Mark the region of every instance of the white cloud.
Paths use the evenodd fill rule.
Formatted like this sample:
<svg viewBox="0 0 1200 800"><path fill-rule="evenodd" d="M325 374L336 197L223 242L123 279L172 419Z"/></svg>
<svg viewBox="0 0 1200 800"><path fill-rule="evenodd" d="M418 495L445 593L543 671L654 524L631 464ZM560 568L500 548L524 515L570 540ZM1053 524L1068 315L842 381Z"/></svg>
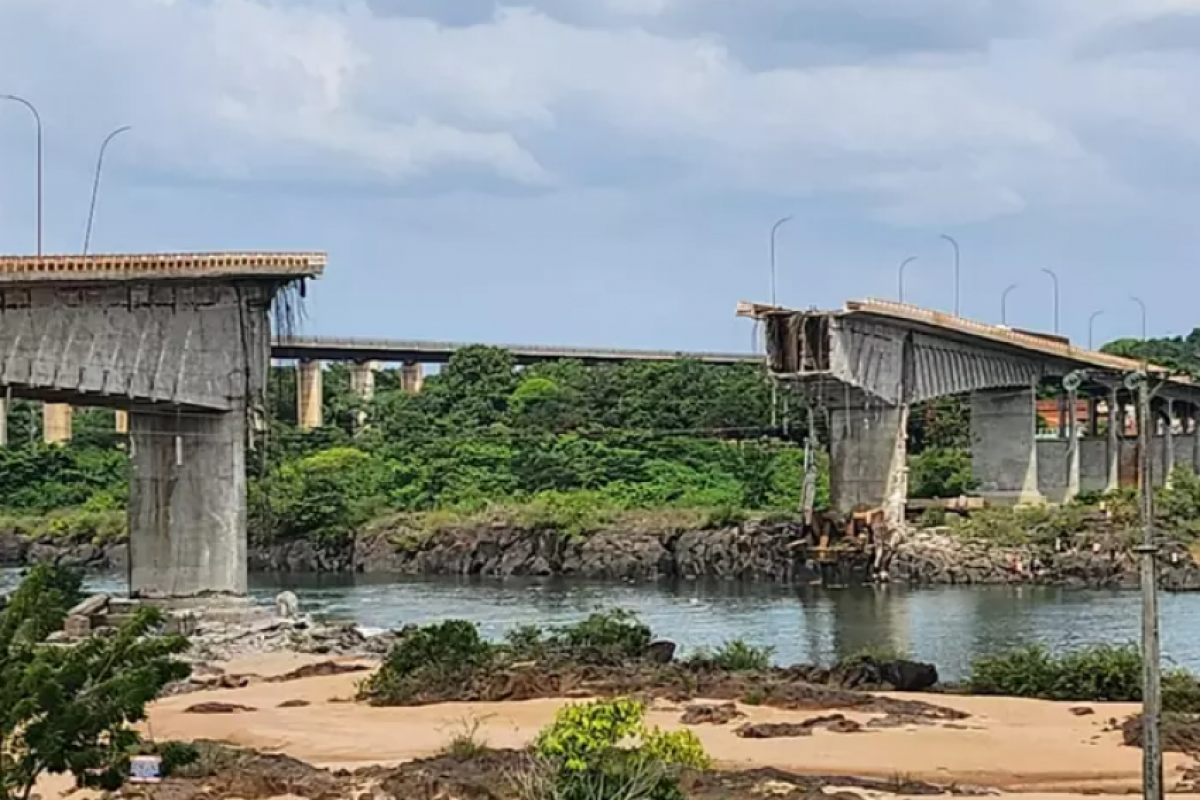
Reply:
<svg viewBox="0 0 1200 800"><path fill-rule="evenodd" d="M25 79L15 90L33 97L59 128L89 130L98 118L135 125L140 157L155 168L193 176L241 178L295 174L401 182L464 170L530 186L568 186L592 154L571 141L604 142L675 163L698 185L715 191L753 189L800 196L827 192L857 196L878 214L903 223L972 221L1032 208L1126 197L1116 174L1129 171L1102 142L1108 124L1199 145L1196 104L1188 101L1200 69L1200 53L1146 54L1146 20L1200 8L1198 0L1042 0L1038 3L984 0L812 0L796 12L798 0L745 0L736 19L725 0L605 0L602 6L580 0L541 0L534 8L474 7L475 18L444 25L409 1L299 0L0 0L0 73ZM744 56L757 37L777 55L770 69ZM1137 53L1115 48L1132 24L1143 34Z"/></svg>

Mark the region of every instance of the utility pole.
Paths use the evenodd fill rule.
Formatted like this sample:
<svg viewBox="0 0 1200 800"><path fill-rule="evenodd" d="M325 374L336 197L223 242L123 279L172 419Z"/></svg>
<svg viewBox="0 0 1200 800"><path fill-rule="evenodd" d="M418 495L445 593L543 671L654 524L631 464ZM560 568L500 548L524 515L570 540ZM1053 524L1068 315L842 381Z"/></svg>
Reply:
<svg viewBox="0 0 1200 800"><path fill-rule="evenodd" d="M1127 376L1126 388L1136 388L1138 397L1140 521L1142 526L1142 543L1133 549L1140 557L1142 609L1143 704L1142 721L1143 777L1143 796L1148 800L1163 800L1163 765L1160 728L1161 706L1161 674L1156 571L1156 555L1158 551L1154 527L1153 488L1151 481L1151 449L1153 429L1150 417L1152 393L1147 372L1144 367L1141 373Z"/></svg>

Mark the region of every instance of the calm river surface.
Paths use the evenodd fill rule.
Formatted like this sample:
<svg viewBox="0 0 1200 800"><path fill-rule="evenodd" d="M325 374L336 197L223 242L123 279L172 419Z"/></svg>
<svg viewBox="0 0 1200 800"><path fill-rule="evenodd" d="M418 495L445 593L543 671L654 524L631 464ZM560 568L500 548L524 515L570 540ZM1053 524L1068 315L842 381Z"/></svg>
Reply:
<svg viewBox="0 0 1200 800"><path fill-rule="evenodd" d="M252 575L252 593L265 604L284 588L295 591L306 611L341 619L353 619L366 628L387 628L457 617L476 621L486 636L496 637L518 624L552 624L576 620L599 608L618 606L636 611L659 636L676 641L684 650L736 638L775 647L779 662L826 661L868 646L889 645L936 664L944 679L961 679L975 656L1015 645L1039 641L1057 649L1102 642L1119 643L1135 641L1139 632L1139 596L1134 592L1063 590L1027 587L902 589L895 587L832 590L720 584L633 585L554 581L475 581L279 575ZM1200 671L1200 594L1162 594L1160 604L1165 662ZM122 580L100 577L89 582L94 589L123 594ZM7 571L0 578L2 589L14 583L18 574Z"/></svg>

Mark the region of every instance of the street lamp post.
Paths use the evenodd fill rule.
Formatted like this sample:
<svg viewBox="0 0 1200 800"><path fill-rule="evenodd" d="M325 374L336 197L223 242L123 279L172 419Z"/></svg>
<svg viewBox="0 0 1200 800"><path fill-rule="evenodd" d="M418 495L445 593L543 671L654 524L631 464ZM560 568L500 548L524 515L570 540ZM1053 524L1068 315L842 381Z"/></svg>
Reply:
<svg viewBox="0 0 1200 800"><path fill-rule="evenodd" d="M87 255L89 251L90 242L97 199L105 153L111 141L119 135L132 129L131 126L122 126L109 133L102 143L100 148L95 171L82 254Z"/></svg>
<svg viewBox="0 0 1200 800"><path fill-rule="evenodd" d="M774 307L777 303L777 280L776 257L776 245L777 233L780 227L792 219L790 215L776 221L772 227L770 234L770 258L771 280L771 303Z"/></svg>
<svg viewBox="0 0 1200 800"><path fill-rule="evenodd" d="M954 315L959 317L960 305L959 307L960 291L960 247L956 240L952 237L942 233L940 237L952 245L954 252Z"/></svg>
<svg viewBox="0 0 1200 800"><path fill-rule="evenodd" d="M1007 287L1002 294L1001 299L1001 324L1007 324L1007 303L1008 295L1018 287L1018 284L1013 283Z"/></svg>
<svg viewBox="0 0 1200 800"><path fill-rule="evenodd" d="M1157 543L1154 530L1153 497L1150 462L1153 427L1150 420L1152 391L1149 385L1148 358L1146 351L1147 329L1147 313L1145 304L1139 297L1131 297L1141 310L1142 364L1140 374L1135 374L1126 379L1127 389L1136 390L1138 399L1139 507L1143 532L1142 543L1133 549L1140 556L1140 569L1142 608L1143 703L1142 724L1143 776L1143 796L1149 800L1161 800L1164 796L1160 722L1161 718L1161 675L1156 568Z"/></svg>
<svg viewBox="0 0 1200 800"><path fill-rule="evenodd" d="M1139 298L1134 296L1130 299L1139 306L1141 314L1141 339L1143 343L1143 356L1145 349L1144 345L1147 339L1147 311L1145 303ZM1146 361L1144 357L1142 361Z"/></svg>
<svg viewBox="0 0 1200 800"><path fill-rule="evenodd" d="M37 206L36 219L37 254L40 260L43 252L43 128L40 113L31 102L20 96L9 94L0 94L0 99L18 103L28 109L35 119L37 136L36 141L36 165L37 177L36 200Z"/></svg>
<svg viewBox="0 0 1200 800"><path fill-rule="evenodd" d="M1103 314L1103 310L1098 310L1093 312L1089 317L1088 326L1088 349L1091 350L1094 348L1094 323L1097 317Z"/></svg>
<svg viewBox="0 0 1200 800"><path fill-rule="evenodd" d="M1059 282L1057 274L1052 269L1044 268L1041 270L1052 279L1053 285L1053 331L1056 335L1059 331Z"/></svg>
<svg viewBox="0 0 1200 800"><path fill-rule="evenodd" d="M904 303L904 279L906 266L918 258L915 256L909 256L900 263L898 270L898 302Z"/></svg>

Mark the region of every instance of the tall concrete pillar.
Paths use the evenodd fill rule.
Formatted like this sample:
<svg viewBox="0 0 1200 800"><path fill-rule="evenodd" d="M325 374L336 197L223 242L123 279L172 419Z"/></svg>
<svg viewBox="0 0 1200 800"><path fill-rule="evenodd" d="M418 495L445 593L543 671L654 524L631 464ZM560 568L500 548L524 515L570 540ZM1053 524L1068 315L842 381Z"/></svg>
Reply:
<svg viewBox="0 0 1200 800"><path fill-rule="evenodd" d="M128 411L118 409L115 413L115 432L119 434L127 434L129 431L129 415Z"/></svg>
<svg viewBox="0 0 1200 800"><path fill-rule="evenodd" d="M1108 409L1107 442L1107 492L1116 492L1120 487L1120 437L1124 423L1122 410L1120 406L1117 388L1111 387L1107 402Z"/></svg>
<svg viewBox="0 0 1200 800"><path fill-rule="evenodd" d="M356 397L365 403L369 402L374 397L376 371L380 368L377 361L353 363L350 368L350 380L351 390ZM361 409L356 413L355 427L360 430L366 427L367 419L367 413L365 409Z"/></svg>
<svg viewBox="0 0 1200 800"><path fill-rule="evenodd" d="M831 502L834 508L843 513L866 508L883 508L888 519L893 524L902 519L907 490L906 446L908 407L875 406L870 408L830 409L830 482Z"/></svg>
<svg viewBox="0 0 1200 800"><path fill-rule="evenodd" d="M9 401L6 397L0 397L0 447L7 447L9 442L8 433Z"/></svg>
<svg viewBox="0 0 1200 800"><path fill-rule="evenodd" d="M1194 474L1200 475L1200 406L1192 404L1190 411L1192 440L1191 465Z"/></svg>
<svg viewBox="0 0 1200 800"><path fill-rule="evenodd" d="M1076 413L1078 399L1076 390L1069 390L1067 394L1067 404L1070 410L1066 419L1067 453L1067 477L1064 498L1067 503L1079 494L1080 486L1080 432Z"/></svg>
<svg viewBox="0 0 1200 800"><path fill-rule="evenodd" d="M407 362L402 365L401 374L401 387L404 392L408 394L418 394L422 390L424 374L422 364L418 362Z"/></svg>
<svg viewBox="0 0 1200 800"><path fill-rule="evenodd" d="M1031 388L1006 389L973 393L971 400L972 471L979 484L979 493L989 501L1004 503L1034 503L1042 499L1038 486L1038 474L1036 437L1037 425L1036 392Z"/></svg>
<svg viewBox="0 0 1200 800"><path fill-rule="evenodd" d="M68 404L46 403L43 406L43 441L48 444L65 444L71 441L72 434L73 408Z"/></svg>
<svg viewBox="0 0 1200 800"><path fill-rule="evenodd" d="M247 589L245 452L246 424L244 414L152 413L135 409L131 412L130 549L130 591L142 597L184 597L207 593L245 594Z"/></svg>
<svg viewBox="0 0 1200 800"><path fill-rule="evenodd" d="M298 424L301 430L310 430L323 427L323 364L319 361L300 361L297 370L297 396Z"/></svg>
<svg viewBox="0 0 1200 800"><path fill-rule="evenodd" d="M1164 402L1163 465L1163 485L1168 484L1176 463L1174 428L1175 418L1175 412L1174 401L1168 398Z"/></svg>

